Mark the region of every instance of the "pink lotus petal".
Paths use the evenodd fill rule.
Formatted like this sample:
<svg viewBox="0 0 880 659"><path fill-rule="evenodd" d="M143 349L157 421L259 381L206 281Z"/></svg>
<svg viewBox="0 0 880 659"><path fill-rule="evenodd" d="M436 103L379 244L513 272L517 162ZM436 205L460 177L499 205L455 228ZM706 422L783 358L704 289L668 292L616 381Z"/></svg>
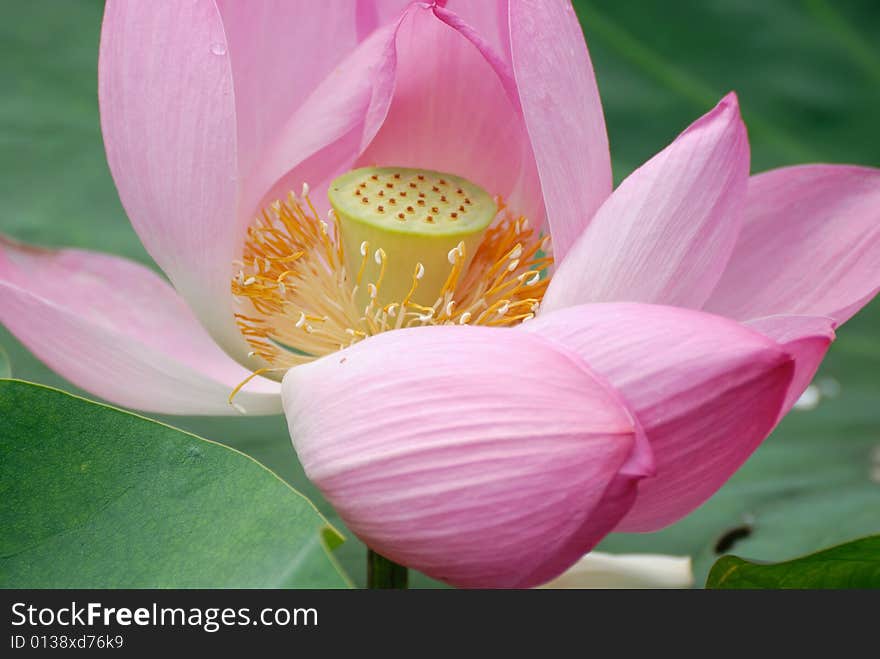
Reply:
<svg viewBox="0 0 880 659"><path fill-rule="evenodd" d="M392 559L458 586L525 587L545 582L576 561L605 534L630 507L636 481L651 469L643 438L621 398L575 356L525 332L478 327L440 326L381 333L348 349L289 371L282 385L284 406L295 448L308 475L338 511L348 527L374 549Z"/></svg>
<svg viewBox="0 0 880 659"><path fill-rule="evenodd" d="M795 372L779 419L787 414L810 383L835 337L834 329L836 324L831 318L807 316L790 316L780 315L745 321L745 325L777 341L795 360Z"/></svg>
<svg viewBox="0 0 880 659"><path fill-rule="evenodd" d="M479 34L499 56L503 57L509 64L509 38L507 22L507 0L440 0L434 3L434 12L441 14L452 14L459 17ZM366 34L370 31L395 19L414 0L360 0L358 7L361 34Z"/></svg>
<svg viewBox="0 0 880 659"><path fill-rule="evenodd" d="M793 359L778 343L733 321L693 310L640 304L593 304L569 308L542 316L522 325L522 330L537 333L574 351L593 369L618 389L633 409L650 442L656 463L656 476L642 480L634 506L616 530L650 532L679 519L709 498L745 461L775 426L793 375Z"/></svg>
<svg viewBox="0 0 880 659"><path fill-rule="evenodd" d="M472 43L495 72L499 79L513 106L520 112L519 94L513 72L509 49L509 30L507 24L507 0L490 0L479 5L460 2L454 5L464 13L453 12L438 4L432 9L434 15ZM469 19L476 20L476 24L472 23ZM492 40L491 35L497 36Z"/></svg>
<svg viewBox="0 0 880 659"><path fill-rule="evenodd" d="M43 362L81 388L116 404L145 411L172 414L236 414L236 410L226 402L234 386L250 374L217 347L180 297L159 276L139 264L116 257L77 250L47 251L0 240L0 321ZM248 413L267 414L280 412L279 384L257 377L235 399Z"/></svg>
<svg viewBox="0 0 880 659"><path fill-rule="evenodd" d="M357 14L358 30L361 40L365 39L376 29L398 19L401 14L414 0L357 0Z"/></svg>
<svg viewBox="0 0 880 659"><path fill-rule="evenodd" d="M238 170L240 178L246 178L269 143L302 102L359 42L357 19L361 3L344 0L261 0L254 2L235 0L216 0L228 44L234 87L237 140Z"/></svg>
<svg viewBox="0 0 880 659"><path fill-rule="evenodd" d="M312 197L322 211L328 203L318 191L337 175L352 166L364 143L372 139L386 116L395 84L396 58L395 40L400 19L375 31L362 43L317 87L277 133L269 150L263 153L259 165L247 181L243 194L242 220L246 221L273 200L285 198L291 190L299 191L303 182L307 182L317 191Z"/></svg>
<svg viewBox="0 0 880 659"><path fill-rule="evenodd" d="M808 165L778 169L752 177L749 182L743 229L724 275L706 305L707 310L742 320L780 314L827 316L842 324L875 296L880 288L880 170L850 166Z"/></svg>
<svg viewBox="0 0 880 659"><path fill-rule="evenodd" d="M445 8L461 17L463 21L474 28L490 46L506 63L510 64L510 43L508 13L508 0L483 0L476 2L472 0L450 0L445 4Z"/></svg>
<svg viewBox="0 0 880 659"><path fill-rule="evenodd" d="M749 165L749 149L735 94L726 97L710 112L694 123L669 146L628 177L603 205L555 273L542 305L546 311L588 302L632 301L700 308L721 276L739 232L741 206L744 199Z"/></svg>
<svg viewBox="0 0 880 659"><path fill-rule="evenodd" d="M123 2L115 0L107 3L102 31L99 65L99 95L103 133L109 166L127 214L145 247L210 331L229 351L243 359L249 349L234 324L230 283L236 238L237 173L236 126L232 75L223 23L214 3L206 0L183 3Z"/></svg>
<svg viewBox="0 0 880 659"><path fill-rule="evenodd" d="M570 3L532 0L511 0L509 7L510 49L519 94L540 177L556 259L560 262L612 190L611 164L603 113L592 65L578 20Z"/></svg>
<svg viewBox="0 0 880 659"><path fill-rule="evenodd" d="M502 195L515 213L529 217L536 227L543 222L543 202L530 142L516 101L514 81L507 64L500 59L473 29L448 10L414 5L405 15L397 34L396 44L397 64L392 102L381 128L358 159L358 165L390 164L446 171L462 176L478 184L492 194Z"/></svg>
<svg viewBox="0 0 880 659"><path fill-rule="evenodd" d="M272 149L266 153L245 188L243 208L249 209L248 218L261 207L308 182L314 191L312 198L321 213L327 208L323 193L330 179L356 165L391 164L451 171L479 183L489 191L504 196L511 208L540 224L543 217L543 203L530 146L518 110L514 84L509 68L474 29L446 9L414 3L398 18L378 29L317 88L279 133ZM387 18L384 14L362 19L367 24ZM443 51L443 58L432 56Z"/></svg>

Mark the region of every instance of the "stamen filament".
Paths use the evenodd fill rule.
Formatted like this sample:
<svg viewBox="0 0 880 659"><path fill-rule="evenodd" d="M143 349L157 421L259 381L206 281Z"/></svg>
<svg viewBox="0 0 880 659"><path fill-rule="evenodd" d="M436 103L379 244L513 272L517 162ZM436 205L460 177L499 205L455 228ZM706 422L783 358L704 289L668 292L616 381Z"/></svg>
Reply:
<svg viewBox="0 0 880 659"><path fill-rule="evenodd" d="M420 261L415 262L408 287L395 288L404 295L390 301L380 299L395 270L393 259L381 244L359 243L360 261L353 278L345 263L338 217L331 211L326 221L319 219L305 186L301 199L291 194L266 208L248 229L243 253L231 278L231 292L242 308L234 317L242 335L251 346L249 355L265 364L233 390L229 401L258 374L280 380L285 370L339 350L378 333L406 327L451 324L480 324L496 327L510 327L533 317L550 280L542 275L553 258L540 252L548 249L548 239L537 235L525 219L503 210L486 231L471 259L465 241L461 241L447 253L448 271L428 273L437 284L443 282L433 306L416 296L425 280L427 267Z"/></svg>

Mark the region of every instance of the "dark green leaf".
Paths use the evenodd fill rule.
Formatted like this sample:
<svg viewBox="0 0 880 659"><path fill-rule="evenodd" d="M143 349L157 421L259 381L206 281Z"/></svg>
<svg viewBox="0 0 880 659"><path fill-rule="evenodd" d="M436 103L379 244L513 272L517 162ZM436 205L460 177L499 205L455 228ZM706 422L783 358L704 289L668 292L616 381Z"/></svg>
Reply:
<svg viewBox="0 0 880 659"><path fill-rule="evenodd" d="M345 587L348 583L328 553L328 544L336 545L342 540L311 503L270 471L242 453L164 425L46 387L14 380L0 381L0 497L3 503L0 519L0 587L243 587Z"/></svg>
<svg viewBox="0 0 880 659"><path fill-rule="evenodd" d="M0 379L7 378L11 378L11 366L8 355L5 350L1 345L0 347Z"/></svg>
<svg viewBox="0 0 880 659"><path fill-rule="evenodd" d="M715 563L709 576L705 587L715 589L808 589L831 588L845 589L866 588L880 588L880 536L864 538L783 563L763 564L747 561L735 556L724 556Z"/></svg>
<svg viewBox="0 0 880 659"><path fill-rule="evenodd" d="M880 28L880 3L857 0L739 0L735 2L664 1L574 0L593 58L611 140L616 181L669 143L683 128L732 90L737 91L750 136L753 172L804 162L849 162L878 166L878 137L872 110L880 101L880 50L875 36Z"/></svg>

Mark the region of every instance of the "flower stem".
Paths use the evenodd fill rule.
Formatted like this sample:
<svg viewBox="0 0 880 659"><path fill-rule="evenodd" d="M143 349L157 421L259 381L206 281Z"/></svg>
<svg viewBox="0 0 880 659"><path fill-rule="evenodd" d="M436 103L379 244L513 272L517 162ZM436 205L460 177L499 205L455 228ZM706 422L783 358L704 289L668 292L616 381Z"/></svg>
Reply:
<svg viewBox="0 0 880 659"><path fill-rule="evenodd" d="M395 563L368 548L367 559L367 588L372 589L406 589L408 585L408 568Z"/></svg>

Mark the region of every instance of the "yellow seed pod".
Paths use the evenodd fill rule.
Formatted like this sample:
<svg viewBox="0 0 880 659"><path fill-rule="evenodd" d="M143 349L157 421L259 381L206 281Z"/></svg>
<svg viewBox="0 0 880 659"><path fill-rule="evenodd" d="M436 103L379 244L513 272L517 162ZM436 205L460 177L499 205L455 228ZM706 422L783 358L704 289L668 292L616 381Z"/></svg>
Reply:
<svg viewBox="0 0 880 659"><path fill-rule="evenodd" d="M396 167L368 167L350 171L331 182L328 193L329 200L339 221L346 268L352 278L360 277L358 301L366 304L372 299L379 305L404 299L411 287L414 272L423 271L412 301L425 306L434 305L452 266L450 252L463 243L461 271L466 270L486 230L499 211L494 199L480 187L458 176L435 171Z"/></svg>

